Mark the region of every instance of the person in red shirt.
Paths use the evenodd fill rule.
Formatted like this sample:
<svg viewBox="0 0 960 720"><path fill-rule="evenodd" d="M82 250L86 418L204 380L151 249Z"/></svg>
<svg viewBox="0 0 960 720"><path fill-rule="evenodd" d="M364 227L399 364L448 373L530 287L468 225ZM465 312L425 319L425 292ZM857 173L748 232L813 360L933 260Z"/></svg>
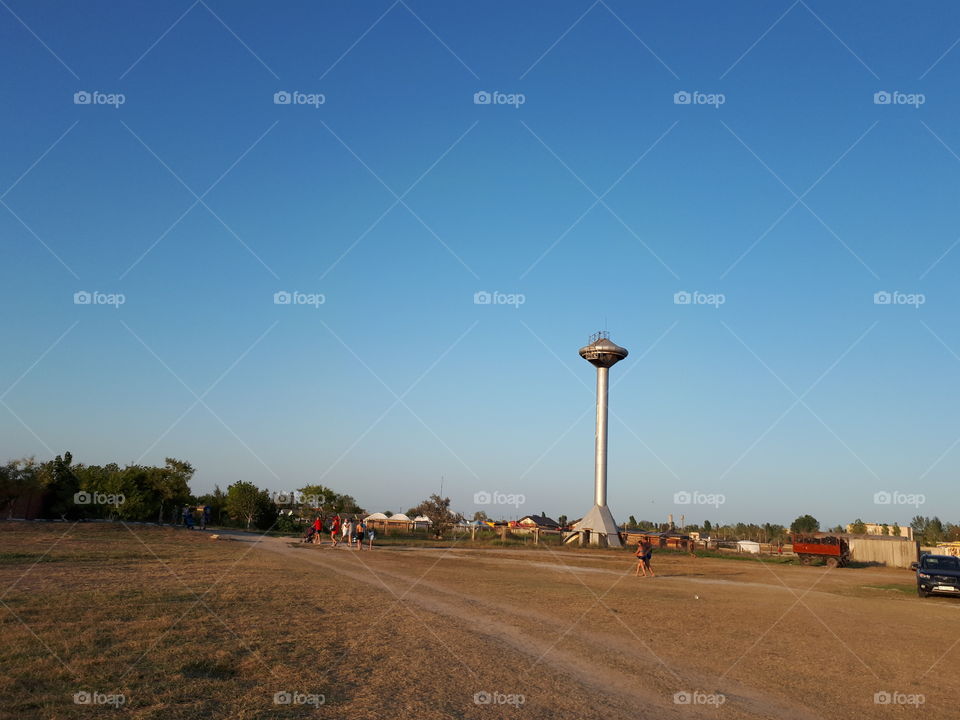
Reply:
<svg viewBox="0 0 960 720"><path fill-rule="evenodd" d="M322 528L319 516L318 516L309 528L302 542L309 542L313 541L316 542L319 537L319 533Z"/></svg>
<svg viewBox="0 0 960 720"><path fill-rule="evenodd" d="M335 547L338 545L341 526L341 519L338 513L333 517L331 528L331 534L332 546Z"/></svg>

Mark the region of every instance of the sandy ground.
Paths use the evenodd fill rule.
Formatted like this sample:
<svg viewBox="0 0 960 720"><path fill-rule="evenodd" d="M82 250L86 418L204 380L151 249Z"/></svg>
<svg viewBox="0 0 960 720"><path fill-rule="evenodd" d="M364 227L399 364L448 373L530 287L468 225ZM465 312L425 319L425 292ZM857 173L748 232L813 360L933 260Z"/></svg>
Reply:
<svg viewBox="0 0 960 720"><path fill-rule="evenodd" d="M497 712L540 717L595 717L604 709L618 717L840 718L901 716L919 709L941 718L954 715L957 700L951 687L960 663L960 601L949 598L922 600L902 590L913 582L912 573L900 570L774 566L757 562L655 555L656 578L636 578L629 554L572 550L377 549L368 553L266 540L257 547L314 568L335 583L379 599L366 642L391 643L392 617L405 617L418 637L403 639L433 645L442 664L458 678L451 686L450 717L489 717ZM519 710L507 703L524 698ZM411 676L426 680L412 667ZM359 711L365 700L353 700Z"/></svg>
<svg viewBox="0 0 960 720"><path fill-rule="evenodd" d="M230 532L214 543L207 534L146 526L22 525L0 526L0 698L0 718L134 717L140 720L194 718L478 719L493 718L819 718L956 717L955 679L960 668L960 598L917 598L912 573L901 570L781 566L752 561L654 554L655 578L637 578L629 551L500 549L381 547L362 552ZM77 706L73 694L98 689L127 697L123 708ZM323 703L276 704L277 692L323 697Z"/></svg>

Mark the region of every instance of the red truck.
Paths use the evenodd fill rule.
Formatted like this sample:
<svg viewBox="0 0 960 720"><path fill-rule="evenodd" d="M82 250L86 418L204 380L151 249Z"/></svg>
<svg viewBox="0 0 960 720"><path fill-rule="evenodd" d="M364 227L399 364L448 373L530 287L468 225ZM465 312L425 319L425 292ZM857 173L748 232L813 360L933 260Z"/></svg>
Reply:
<svg viewBox="0 0 960 720"><path fill-rule="evenodd" d="M794 533L791 537L793 546L793 552L798 555L802 565L809 565L817 558L823 559L826 565L831 568L843 567L850 562L850 553L847 541L843 538L835 535L823 534L814 535Z"/></svg>

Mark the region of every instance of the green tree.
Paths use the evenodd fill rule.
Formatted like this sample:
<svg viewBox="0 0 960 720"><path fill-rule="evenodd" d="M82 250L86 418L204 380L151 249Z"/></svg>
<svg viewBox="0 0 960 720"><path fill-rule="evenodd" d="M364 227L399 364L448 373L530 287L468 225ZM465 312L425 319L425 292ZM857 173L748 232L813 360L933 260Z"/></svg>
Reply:
<svg viewBox="0 0 960 720"><path fill-rule="evenodd" d="M902 535L902 531L900 527L897 523L894 523L891 530L891 534L896 537L900 537Z"/></svg>
<svg viewBox="0 0 960 720"><path fill-rule="evenodd" d="M489 518L485 512L481 510L479 510L474 513L473 518L472 518L474 522L484 522L489 520Z"/></svg>
<svg viewBox="0 0 960 720"><path fill-rule="evenodd" d="M866 525L862 519L858 518L850 526L850 532L854 534L866 534L867 530Z"/></svg>
<svg viewBox="0 0 960 720"><path fill-rule="evenodd" d="M308 485L299 489L303 501L310 509L312 513L319 511L326 515L335 514L359 514L364 512L352 496L338 493L325 486L317 484L318 485Z"/></svg>
<svg viewBox="0 0 960 720"><path fill-rule="evenodd" d="M77 494L80 490L79 481L71 468L72 460L72 455L68 450L63 456L57 455L54 460L43 464L41 468L40 477L46 491L44 516L48 518L74 520L87 515L86 506L77 503L76 498Z"/></svg>
<svg viewBox="0 0 960 720"><path fill-rule="evenodd" d="M0 513L11 517L15 505L21 497L37 491L40 487L36 462L32 457L18 460L12 460L0 467Z"/></svg>
<svg viewBox="0 0 960 720"><path fill-rule="evenodd" d="M195 471L191 464L187 462L167 457L163 468L149 468L144 482L150 497L147 503L150 507L151 513L156 515L158 522L162 522L164 514L169 510L172 516L176 506L181 505L189 501L191 495L189 485Z"/></svg>
<svg viewBox="0 0 960 720"><path fill-rule="evenodd" d="M795 533L811 533L819 531L820 525L818 521L812 516L807 514L798 517L791 523L790 530Z"/></svg>
<svg viewBox="0 0 960 720"><path fill-rule="evenodd" d="M703 532L708 534L710 533L712 529L712 525L710 521L709 520L705 520L703 524Z"/></svg>
<svg viewBox="0 0 960 720"><path fill-rule="evenodd" d="M441 539L448 530L455 524L463 520L462 514L451 512L450 507L450 497L441 498L438 494L432 494L429 498L410 510L407 515L414 517L421 515L428 517L431 521L431 529L437 539Z"/></svg>
<svg viewBox="0 0 960 720"><path fill-rule="evenodd" d="M628 519L627 527L631 529L633 529L637 527L637 523L636 519L632 514Z"/></svg>
<svg viewBox="0 0 960 720"><path fill-rule="evenodd" d="M255 522L262 507L261 491L252 483L244 481L238 481L228 486L226 500L226 509L231 517L244 523L248 530Z"/></svg>
<svg viewBox="0 0 960 720"><path fill-rule="evenodd" d="M566 527L567 525L568 518L565 514L561 514L563 515L558 516L557 520L558 524L562 527Z"/></svg>
<svg viewBox="0 0 960 720"><path fill-rule="evenodd" d="M276 504L270 494L267 490L261 490L258 495L256 516L254 521L257 528L261 530L270 530L278 523L278 509Z"/></svg>
<svg viewBox="0 0 960 720"><path fill-rule="evenodd" d="M944 528L943 524L939 518L935 516L929 521L924 534L924 541L926 545L933 545L942 541L944 534Z"/></svg>

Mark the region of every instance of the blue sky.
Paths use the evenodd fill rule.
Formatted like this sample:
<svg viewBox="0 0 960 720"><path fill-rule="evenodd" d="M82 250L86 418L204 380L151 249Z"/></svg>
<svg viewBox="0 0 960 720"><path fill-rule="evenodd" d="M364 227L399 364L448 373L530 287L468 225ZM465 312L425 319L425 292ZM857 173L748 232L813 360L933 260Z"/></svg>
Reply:
<svg viewBox="0 0 960 720"><path fill-rule="evenodd" d="M960 267L960 131L957 127L960 9L951 3L701 2L317 2L30 3L13 0L0 10L0 54L7 111L0 115L0 234L4 351L0 356L0 456L45 458L69 448L79 462L160 462L169 455L193 462L198 492L242 478L279 491L318 481L352 495L369 510L404 510L443 485L458 510L510 517L538 511L579 517L592 500L593 370L576 352L601 327L632 354L612 371L609 501L616 518L786 522L807 511L829 525L855 520L905 523L917 512L957 521L960 349L955 283ZM474 505L479 491L523 494L522 507ZM886 490L923 495L922 505L877 505L873 495ZM722 494L720 507L675 504L679 491ZM81 291L123 295L123 305L74 304ZM323 295L323 304L274 304L275 292ZM474 304L481 291L523 295L523 304ZM275 104L277 92L323 95L323 104ZM477 92L523 95L520 104L475 104ZM676 304L677 292L722 296L722 304Z"/></svg>

